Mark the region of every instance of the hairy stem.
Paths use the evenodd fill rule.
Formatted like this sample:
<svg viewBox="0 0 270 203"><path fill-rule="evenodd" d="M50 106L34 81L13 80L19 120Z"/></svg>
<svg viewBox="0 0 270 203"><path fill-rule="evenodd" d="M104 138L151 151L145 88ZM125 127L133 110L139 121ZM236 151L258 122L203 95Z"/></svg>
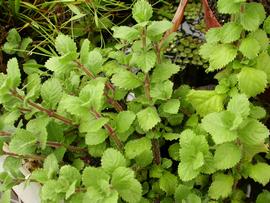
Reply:
<svg viewBox="0 0 270 203"><path fill-rule="evenodd" d="M3 154L6 155L14 157L16 157L24 159L30 159L42 161L45 160L45 157L37 155L21 155L11 152L3 151Z"/></svg>
<svg viewBox="0 0 270 203"><path fill-rule="evenodd" d="M150 101L151 101L150 86L150 81L149 74L147 73L145 74L144 87L145 91L145 95L149 102Z"/></svg>
<svg viewBox="0 0 270 203"><path fill-rule="evenodd" d="M161 163L161 158L160 151L159 140L157 139L153 139L151 140L152 144L152 149L154 157L154 160L157 165L160 165Z"/></svg>

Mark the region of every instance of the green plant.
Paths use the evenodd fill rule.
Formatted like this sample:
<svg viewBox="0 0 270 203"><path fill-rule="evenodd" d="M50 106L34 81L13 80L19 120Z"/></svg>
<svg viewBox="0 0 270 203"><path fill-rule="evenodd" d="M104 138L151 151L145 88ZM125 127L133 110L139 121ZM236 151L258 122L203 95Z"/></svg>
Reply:
<svg viewBox="0 0 270 203"><path fill-rule="evenodd" d="M78 46L71 37L60 33L55 40L55 55L49 58L43 67L38 69L28 64L21 69L16 58L9 60L7 66L7 74L0 74L0 102L3 106L4 111L0 121L0 136L2 153L8 156L4 163L5 172L0 174L1 190L7 195L13 186L26 180L18 169L24 162L29 163L32 159L38 164L36 168L31 167L32 174L27 181L35 181L42 184L41 197L43 202L58 202L62 200L75 203L86 202L194 202L213 202L226 201L227 197L233 202L243 202L246 196L238 183L248 177L265 186L270 181L270 167L267 161L268 148L266 141L269 135L268 128L260 121L268 114L263 107L250 102L250 98L264 91L268 84L268 72L267 65L270 58L268 54L267 35L259 26L264 22L264 29L268 32L268 23L262 5L257 3L247 3L243 0L218 0L219 11L233 15L232 21L219 28L212 29L206 34L207 42L201 47L200 52L203 57L209 60L210 65L207 71L219 71L216 76L218 83L214 90L195 90L186 85L177 86L169 79L181 69L162 55L171 38L163 37L164 33L172 27L172 23L168 21L150 21L153 12L150 4L145 0L139 0L133 6L132 15L137 24L131 27L125 26L113 27L113 37L122 41L113 48L102 49L90 47L90 41L86 39ZM258 202L267 199L269 195L266 191L258 196ZM23 80L21 72L25 72L28 76Z"/></svg>

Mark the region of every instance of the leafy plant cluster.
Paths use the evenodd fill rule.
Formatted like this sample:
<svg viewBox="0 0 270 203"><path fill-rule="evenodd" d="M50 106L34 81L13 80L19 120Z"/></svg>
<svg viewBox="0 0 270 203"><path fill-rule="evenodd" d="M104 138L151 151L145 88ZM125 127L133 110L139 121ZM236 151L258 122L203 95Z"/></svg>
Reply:
<svg viewBox="0 0 270 203"><path fill-rule="evenodd" d="M196 90L182 83L178 88L171 78L182 70L163 55L173 35L166 38L164 34L173 26L168 20L152 21L153 9L146 0L139 0L133 5L132 16L137 24L130 26L116 26L112 28L114 38L121 41L112 48L93 48L88 38L77 44L69 35L59 34L54 41L55 54L47 60L45 64L27 63L20 68L17 58L10 59L7 64L7 74L0 73L0 102L3 107L0 123L1 153L7 156L3 166L6 171L0 174L1 191L5 192L2 200L9 202L8 197L12 187L22 182L37 182L41 184L40 196L43 202L57 203L63 200L70 203L93 202L180 202L221 202L229 200L233 202L245 202L246 198L245 190L241 186L242 180L254 181L263 186L269 185L270 171L268 148L269 129L262 123L268 112L258 103L254 102L257 95L265 91L269 84L270 64L269 48L270 18L266 16L263 6L259 3L248 3L244 0L218 0L219 13L230 14L232 20L221 27L210 29L206 35L206 42L200 49L201 56L210 62L207 72L216 72L215 78L219 83L211 90ZM257 197L257 203L269 201L269 192L265 190ZM19 168L30 164L31 175L25 179ZM11 39L6 40L9 46L21 46L23 41L17 37L16 42Z"/></svg>

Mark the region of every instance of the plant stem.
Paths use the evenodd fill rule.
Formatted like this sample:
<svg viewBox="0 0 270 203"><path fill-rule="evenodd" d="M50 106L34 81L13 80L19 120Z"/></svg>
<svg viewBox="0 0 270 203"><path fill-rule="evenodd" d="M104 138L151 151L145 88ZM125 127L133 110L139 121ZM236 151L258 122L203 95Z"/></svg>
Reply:
<svg viewBox="0 0 270 203"><path fill-rule="evenodd" d="M3 154L6 155L14 157L17 157L25 159L30 159L42 161L45 160L45 157L37 155L20 155L15 153L4 151L3 150Z"/></svg>
<svg viewBox="0 0 270 203"><path fill-rule="evenodd" d="M145 95L149 102L150 101L153 99L151 99L150 88L150 81L149 74L147 73L145 74L144 87L145 91Z"/></svg>
<svg viewBox="0 0 270 203"><path fill-rule="evenodd" d="M123 145L121 141L118 137L116 133L110 124L106 124L105 123L104 128L108 131L109 135L115 143L117 147L120 151L123 151ZM93 109L92 108L91 113L96 117L94 118L98 119L102 117L101 114Z"/></svg>
<svg viewBox="0 0 270 203"><path fill-rule="evenodd" d="M118 112L123 111L123 109L120 103L119 103L109 96L107 92L104 93L104 94L107 99L108 103L112 105L117 111ZM96 79L96 78L93 73L78 60L75 60L75 62L80 69L90 78L92 79ZM113 86L110 82L106 82L105 85L105 86L107 90L111 90L114 94L115 90Z"/></svg>
<svg viewBox="0 0 270 203"><path fill-rule="evenodd" d="M65 117L60 115L52 110L47 109L41 106L41 105L28 100L27 103L31 106L42 112L46 113L48 116L56 119L60 121L61 121L67 125L74 126L73 121ZM18 94L19 93L15 90L12 90L11 93L11 95L22 101L26 100L25 99L25 97Z"/></svg>
<svg viewBox="0 0 270 203"><path fill-rule="evenodd" d="M152 149L154 157L154 160L157 165L160 165L161 163L160 148L159 144L159 140L154 138L154 139L151 140L152 144Z"/></svg>

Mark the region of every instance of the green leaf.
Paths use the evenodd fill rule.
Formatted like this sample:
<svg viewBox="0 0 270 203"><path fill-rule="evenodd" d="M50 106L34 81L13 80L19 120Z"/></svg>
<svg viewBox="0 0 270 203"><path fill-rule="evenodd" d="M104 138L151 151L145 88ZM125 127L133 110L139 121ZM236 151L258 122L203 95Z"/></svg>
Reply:
<svg viewBox="0 0 270 203"><path fill-rule="evenodd" d="M214 91L204 90L191 90L187 96L188 101L189 101L196 110L196 111L199 115L204 116L208 114L213 112L217 112L222 111L224 107L223 106L224 97L223 96L218 94Z"/></svg>
<svg viewBox="0 0 270 203"><path fill-rule="evenodd" d="M240 12L240 9L241 3L247 1L245 0L233 0L227 1L229 0L218 0L217 4L218 10L220 13L227 14L232 14Z"/></svg>
<svg viewBox="0 0 270 203"><path fill-rule="evenodd" d="M132 11L132 16L135 20L137 23L141 23L147 21L149 21L152 16L153 12L153 10L150 4L145 0L138 0L134 5Z"/></svg>
<svg viewBox="0 0 270 203"><path fill-rule="evenodd" d="M268 16L265 20L263 26L263 28L267 34L270 34L270 16Z"/></svg>
<svg viewBox="0 0 270 203"><path fill-rule="evenodd" d="M167 195L175 194L174 193L178 183L177 177L169 172L165 172L161 178L160 179L160 183L159 181L160 187L161 189L166 192Z"/></svg>
<svg viewBox="0 0 270 203"><path fill-rule="evenodd" d="M118 151L112 148L108 148L104 153L101 159L101 165L104 170L110 174L112 174L112 173L116 168L121 167L125 167L126 165L126 161L124 156Z"/></svg>
<svg viewBox="0 0 270 203"><path fill-rule="evenodd" d="M65 198L66 199L67 199L73 194L76 192L76 181L74 181L69 187L66 193Z"/></svg>
<svg viewBox="0 0 270 203"><path fill-rule="evenodd" d="M238 134L241 141L242 142L248 145L255 145L264 143L265 139L268 138L269 134L269 131L266 126L259 122L258 120L254 119L248 119L246 122L246 123L242 128L238 130Z"/></svg>
<svg viewBox="0 0 270 203"><path fill-rule="evenodd" d="M124 26L116 26L112 28L113 32L114 32L113 35L114 38L118 38L122 40L127 40L125 41L131 42L139 38L140 34L139 31L132 27Z"/></svg>
<svg viewBox="0 0 270 203"><path fill-rule="evenodd" d="M101 71L101 67L104 61L102 56L99 50L97 49L95 49L91 51L88 54L88 55L86 59L86 63L84 64L89 70L95 74L99 73Z"/></svg>
<svg viewBox="0 0 270 203"><path fill-rule="evenodd" d="M161 82L167 80L173 75L177 73L180 69L180 67L176 65L169 62L164 62L166 63L157 64L151 76L151 82L155 83L157 82Z"/></svg>
<svg viewBox="0 0 270 203"><path fill-rule="evenodd" d="M223 143L225 144L218 145L216 148L215 154L214 156L214 160L216 168L220 170L232 168L233 167L240 161L241 157L241 151L239 147L233 143Z"/></svg>
<svg viewBox="0 0 270 203"><path fill-rule="evenodd" d="M191 188L189 186L181 184L179 184L175 191L174 196L176 202L181 202L185 199L186 199L189 193L191 193Z"/></svg>
<svg viewBox="0 0 270 203"><path fill-rule="evenodd" d="M238 85L240 90L248 96L251 97L253 97L260 93L261 93L265 90L267 83L267 76L265 72L261 70L259 70L252 68L244 67L238 75Z"/></svg>
<svg viewBox="0 0 270 203"><path fill-rule="evenodd" d="M80 100L84 103L81 105L84 106L88 108L92 108L98 111L99 111L103 108L104 102L104 94L105 82L104 78L99 77L94 80L92 80L85 86L81 89L79 96Z"/></svg>
<svg viewBox="0 0 270 203"><path fill-rule="evenodd" d="M113 172L111 181L112 185L117 191L123 200L127 201L132 203L139 202L142 196L142 187L139 181L135 179L134 174L134 173L131 169L123 167L119 167Z"/></svg>
<svg viewBox="0 0 270 203"><path fill-rule="evenodd" d="M260 54L256 59L256 67L255 65L256 69L257 69L261 70L265 72L267 76L267 80L269 84L270 80L270 57L268 53L266 52L268 51L265 51L261 53Z"/></svg>
<svg viewBox="0 0 270 203"><path fill-rule="evenodd" d="M267 113L266 112L266 111L263 107L251 105L250 108L250 117L256 119L261 119L265 117Z"/></svg>
<svg viewBox="0 0 270 203"><path fill-rule="evenodd" d="M26 99L30 99L35 100L40 96L41 82L41 80L38 74L36 73L34 73L30 75L27 78L27 92Z"/></svg>
<svg viewBox="0 0 270 203"><path fill-rule="evenodd" d="M66 166L62 166L59 173L59 179L64 179L68 181L70 185L74 183L75 181L75 185L79 186L79 185L81 181L81 175L79 171L75 167L68 165L64 165Z"/></svg>
<svg viewBox="0 0 270 203"><path fill-rule="evenodd" d="M55 41L55 45L57 52L61 55L69 54L71 52L76 52L77 50L76 44L73 39L70 39L72 38L66 35L60 34L56 37Z"/></svg>
<svg viewBox="0 0 270 203"><path fill-rule="evenodd" d="M249 37L246 38L241 41L240 47L239 45L239 50L241 51L244 56L250 59L252 59L259 55L258 54L260 50L260 46L257 40L253 38Z"/></svg>
<svg viewBox="0 0 270 203"><path fill-rule="evenodd" d="M106 130L102 129L99 130L95 132L88 132L85 136L85 143L88 145L96 145L104 142L108 136L108 134Z"/></svg>
<svg viewBox="0 0 270 203"><path fill-rule="evenodd" d="M19 158L17 158L9 156L5 158L4 162L2 168L3 166L4 171L8 172L9 175L15 178L20 177L21 173L20 171L20 167L22 167L22 160Z"/></svg>
<svg viewBox="0 0 270 203"><path fill-rule="evenodd" d="M149 150L146 150L139 155L135 157L136 164L140 167L142 167L142 168L147 166L151 164L153 160L153 153L151 149L147 149Z"/></svg>
<svg viewBox="0 0 270 203"><path fill-rule="evenodd" d="M256 203L261 203L270 202L270 192L266 190L265 190L257 196Z"/></svg>
<svg viewBox="0 0 270 203"><path fill-rule="evenodd" d="M61 198L62 200L62 195L60 193L62 185L61 186L57 180L49 180L42 186L41 193L41 198L43 201L56 202L60 202Z"/></svg>
<svg viewBox="0 0 270 203"><path fill-rule="evenodd" d="M136 52L132 54L132 57L130 63L132 65L138 65L136 66L142 70L142 71L146 73L150 71L154 66L156 62L156 55L154 51L150 51L146 52L145 51L141 52Z"/></svg>
<svg viewBox="0 0 270 203"><path fill-rule="evenodd" d="M59 80L55 78L51 78L43 83L41 89L41 96L43 100L49 107L54 108L56 107L58 103L61 99L63 90L62 87L62 86Z"/></svg>
<svg viewBox="0 0 270 203"><path fill-rule="evenodd" d="M26 57L27 56L27 52L25 52L29 44L30 44L34 41L29 37L25 38L24 38L21 43L19 49L20 50L18 54L18 56L22 57Z"/></svg>
<svg viewBox="0 0 270 203"><path fill-rule="evenodd" d="M270 166L266 163L258 163L254 165L250 165L248 168L248 176L254 180L255 181L260 183L264 186L269 183L270 179Z"/></svg>
<svg viewBox="0 0 270 203"><path fill-rule="evenodd" d="M255 31L250 33L248 36L255 39L259 43L260 47L260 51L264 51L267 50L269 43L269 39L266 32L264 30L260 29L259 29Z"/></svg>
<svg viewBox="0 0 270 203"><path fill-rule="evenodd" d="M41 117L34 119L30 120L27 124L27 125L26 129L30 132L37 137L37 140L41 146L41 149L45 149L46 147L47 137L48 135L47 130L46 128L50 120L47 116L45 117Z"/></svg>
<svg viewBox="0 0 270 203"><path fill-rule="evenodd" d="M82 180L83 184L87 187L100 187L99 185L102 181L106 181L108 182L110 177L109 176L109 175L105 173L102 169L93 167L86 167L83 172L82 176Z"/></svg>
<svg viewBox="0 0 270 203"><path fill-rule="evenodd" d="M206 33L205 37L208 44L209 43L216 43L220 41L221 39L221 28L210 28Z"/></svg>
<svg viewBox="0 0 270 203"><path fill-rule="evenodd" d="M163 111L170 114L177 114L179 110L180 106L180 101L177 99L170 99L172 100L168 100L163 106Z"/></svg>
<svg viewBox="0 0 270 203"><path fill-rule="evenodd" d="M213 141L217 144L221 144L227 142L234 141L237 137L237 132L234 130L230 130L231 126L232 127L235 116L231 112L227 111L222 111L224 112L214 113L208 114L207 116L202 119L202 125L203 129L207 131L212 137Z"/></svg>
<svg viewBox="0 0 270 203"><path fill-rule="evenodd" d="M88 133L89 132L96 132L100 130L105 124L109 122L109 118L101 117L97 119L92 115L87 116L89 117L83 118L82 117L81 123L79 129L79 131L83 133L84 132Z"/></svg>
<svg viewBox="0 0 270 203"><path fill-rule="evenodd" d="M214 176L214 179L209 189L209 191L208 193L211 198L217 200L221 198L223 199L229 196L232 192L232 188L234 181L233 177L232 176L219 173Z"/></svg>
<svg viewBox="0 0 270 203"><path fill-rule="evenodd" d="M114 74L111 80L115 86L128 90L130 90L138 87L142 85L143 84L141 80L134 74L129 71L125 70L126 69L122 69L120 70Z"/></svg>
<svg viewBox="0 0 270 203"><path fill-rule="evenodd" d="M21 76L19 67L18 62L16 58L13 58L9 60L7 64L7 84L8 88L12 89L18 87L21 82Z"/></svg>
<svg viewBox="0 0 270 203"><path fill-rule="evenodd" d="M49 180L48 173L48 171L42 168L41 168L34 170L31 174L30 179L33 180L38 181L38 182L43 184Z"/></svg>
<svg viewBox="0 0 270 203"><path fill-rule="evenodd" d="M128 159L132 159L136 157L137 156L141 155L144 151L151 150L151 146L152 147L150 139L143 137L143 138L132 140L128 142L127 143L125 146L125 154Z"/></svg>
<svg viewBox="0 0 270 203"><path fill-rule="evenodd" d="M57 75L62 75L68 72L70 72L75 65L73 63L72 65L72 60L75 60L77 56L76 53L72 53L59 57L52 57L48 59L45 63L45 67L49 70L53 71Z"/></svg>
<svg viewBox="0 0 270 203"><path fill-rule="evenodd" d="M161 120L155 108L153 107L146 107L148 108L144 109L137 113L137 117L140 127L145 131L147 131L151 129L158 124Z"/></svg>
<svg viewBox="0 0 270 203"><path fill-rule="evenodd" d="M23 129L17 129L15 134L11 141L10 140L9 147L10 151L21 155L34 154L34 153L36 149L36 142L37 140L35 136L30 132Z"/></svg>
<svg viewBox="0 0 270 203"><path fill-rule="evenodd" d="M172 23L170 21L166 20L161 20L163 21L152 21L150 25L147 28L147 35L151 40L156 41L160 40L161 39L164 32L168 30L172 27Z"/></svg>
<svg viewBox="0 0 270 203"><path fill-rule="evenodd" d="M250 104L248 99L246 95L242 94L238 94L234 96L233 96L229 102L227 108L227 110L235 114L236 116L239 115L244 118L245 118L249 115L250 109L249 104Z"/></svg>
<svg viewBox="0 0 270 203"><path fill-rule="evenodd" d="M246 3L244 6L243 12L240 13L240 22L244 29L248 31L253 31L257 30L262 22L264 21L265 17L265 11L263 5L259 3L255 3L253 2L251 3Z"/></svg>
<svg viewBox="0 0 270 203"><path fill-rule="evenodd" d="M10 203L11 201L11 190L9 189L5 191L1 194L0 201L2 203Z"/></svg>
<svg viewBox="0 0 270 203"><path fill-rule="evenodd" d="M170 99L173 91L173 83L171 81L167 80L166 81L158 83L153 84L150 88L150 96L155 99L166 100Z"/></svg>
<svg viewBox="0 0 270 203"><path fill-rule="evenodd" d="M137 116L133 113L135 112L129 111L123 111L119 113L118 114L116 119L116 123L117 131L121 133L125 132L129 129L130 129L131 126L136 117Z"/></svg>
<svg viewBox="0 0 270 203"><path fill-rule="evenodd" d="M230 43L235 41L239 39L243 29L242 26L235 22L229 22L225 24L221 27L220 34L221 42L224 43Z"/></svg>
<svg viewBox="0 0 270 203"><path fill-rule="evenodd" d="M88 39L84 39L82 45L81 44L80 55L80 62L83 64L87 64L89 58L89 54L90 42Z"/></svg>
<svg viewBox="0 0 270 203"><path fill-rule="evenodd" d="M18 46L21 42L21 38L20 35L16 29L15 28L11 28L13 29L9 30L7 37L8 38L6 38L8 42L14 44L18 44Z"/></svg>
<svg viewBox="0 0 270 203"><path fill-rule="evenodd" d="M54 153L53 153L48 156L47 156L45 160L44 159L43 168L47 171L47 175L49 179L53 178L57 173L59 169L58 161Z"/></svg>

